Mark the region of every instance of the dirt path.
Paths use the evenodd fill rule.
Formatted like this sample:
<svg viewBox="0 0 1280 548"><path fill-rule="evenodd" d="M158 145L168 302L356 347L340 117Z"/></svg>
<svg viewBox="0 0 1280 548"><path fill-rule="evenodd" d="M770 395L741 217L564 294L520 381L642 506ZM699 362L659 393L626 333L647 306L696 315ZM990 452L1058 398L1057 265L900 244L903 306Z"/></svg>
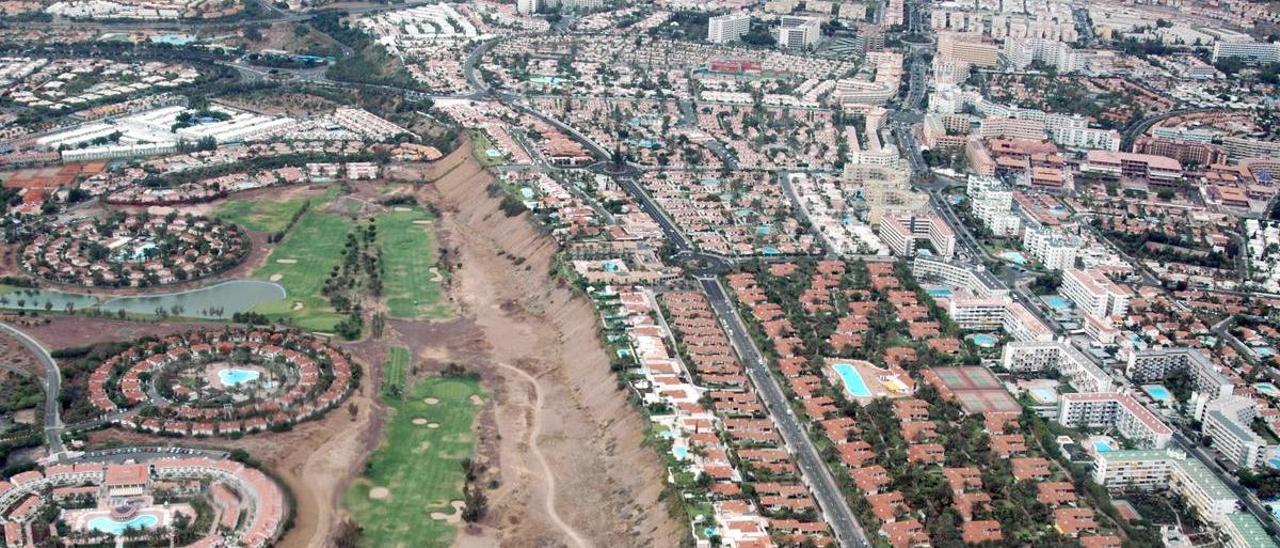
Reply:
<svg viewBox="0 0 1280 548"><path fill-rule="evenodd" d="M537 441L541 430L541 414L543 389L541 383L532 375L520 369L505 363L497 363L501 368L525 379L532 385L534 392L534 400L529 435L529 447L542 468L546 486L544 493L544 502L545 510L553 524L572 540L577 547L584 548L589 545L579 533L562 519L557 512L555 503L556 493L556 478L540 449Z"/></svg>

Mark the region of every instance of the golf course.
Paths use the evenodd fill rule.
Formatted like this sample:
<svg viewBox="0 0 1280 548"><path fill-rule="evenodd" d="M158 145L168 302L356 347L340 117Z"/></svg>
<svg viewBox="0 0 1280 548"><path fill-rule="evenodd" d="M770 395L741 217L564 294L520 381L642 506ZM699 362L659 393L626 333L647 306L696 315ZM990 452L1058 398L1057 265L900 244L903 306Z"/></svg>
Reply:
<svg viewBox="0 0 1280 548"><path fill-rule="evenodd" d="M478 380L468 378L436 377L420 381L402 398L385 398L393 413L386 426L382 445L371 458L364 474L353 483L343 498L344 505L363 530L362 543L367 546L446 547L451 545L461 522L461 504L466 476L462 463L472 455L473 437L471 430L482 394Z"/></svg>

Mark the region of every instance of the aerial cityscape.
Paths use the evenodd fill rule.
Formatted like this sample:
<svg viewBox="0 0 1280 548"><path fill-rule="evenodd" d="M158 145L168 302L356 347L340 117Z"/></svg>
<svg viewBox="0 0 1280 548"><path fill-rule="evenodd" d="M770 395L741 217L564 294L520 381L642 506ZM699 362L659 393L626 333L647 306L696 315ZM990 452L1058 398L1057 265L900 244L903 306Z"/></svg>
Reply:
<svg viewBox="0 0 1280 548"><path fill-rule="evenodd" d="M0 0L0 529L5 547L357 548L604 547L1276 547L1280 541L1280 2L1271 0Z"/></svg>

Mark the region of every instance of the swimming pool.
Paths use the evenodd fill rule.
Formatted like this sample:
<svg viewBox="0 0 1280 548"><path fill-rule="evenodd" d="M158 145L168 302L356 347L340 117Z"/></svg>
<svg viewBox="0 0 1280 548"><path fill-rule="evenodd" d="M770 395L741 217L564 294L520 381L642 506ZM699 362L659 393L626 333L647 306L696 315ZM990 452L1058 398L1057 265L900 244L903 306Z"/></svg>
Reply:
<svg viewBox="0 0 1280 548"><path fill-rule="evenodd" d="M1021 252L1015 251L1003 251L999 256L1020 266L1026 265L1028 261L1026 257Z"/></svg>
<svg viewBox="0 0 1280 548"><path fill-rule="evenodd" d="M682 460L687 460L689 455L689 451L687 447L683 446L673 446L673 453L676 458Z"/></svg>
<svg viewBox="0 0 1280 548"><path fill-rule="evenodd" d="M1072 303L1067 299L1057 295L1042 296L1044 302L1057 311L1064 311L1068 310L1072 307Z"/></svg>
<svg viewBox="0 0 1280 548"><path fill-rule="evenodd" d="M1114 448L1111 443L1105 440L1098 440L1094 442L1095 452L1102 453L1110 452L1114 450Z"/></svg>
<svg viewBox="0 0 1280 548"><path fill-rule="evenodd" d="M155 526L159 521L156 516L148 514L142 514L124 522L118 521L108 516L99 516L88 521L87 526L91 529L103 533L114 535L119 535L123 533L127 530L142 530Z"/></svg>
<svg viewBox="0 0 1280 548"><path fill-rule="evenodd" d="M983 348L990 348L994 347L998 340L995 336L987 334L974 334L969 337L974 343L976 345Z"/></svg>
<svg viewBox="0 0 1280 548"><path fill-rule="evenodd" d="M833 369L842 379L847 394L853 397L869 397L873 395L854 365L846 363L838 363L833 365Z"/></svg>
<svg viewBox="0 0 1280 548"><path fill-rule="evenodd" d="M245 383L257 380L261 375L259 371L247 369L235 368L226 368L218 371L218 376L221 383L225 386L236 386Z"/></svg>
<svg viewBox="0 0 1280 548"><path fill-rule="evenodd" d="M1257 347L1252 347L1252 349L1256 355L1262 358L1268 358L1275 355L1275 350L1268 346L1259 346Z"/></svg>
<svg viewBox="0 0 1280 548"><path fill-rule="evenodd" d="M935 288L927 290L927 292L931 297L936 298L950 298L953 294L951 290L947 288Z"/></svg>
<svg viewBox="0 0 1280 548"><path fill-rule="evenodd" d="M1048 404L1057 403L1059 399L1057 393L1054 389L1045 387L1035 387L1028 390L1038 402Z"/></svg>
<svg viewBox="0 0 1280 548"><path fill-rule="evenodd" d="M764 254L769 255L778 255L781 253L777 248L773 247L765 246L762 250Z"/></svg>
<svg viewBox="0 0 1280 548"><path fill-rule="evenodd" d="M1145 385L1141 387L1149 396L1158 401L1163 402L1168 401L1173 398L1167 388L1161 385Z"/></svg>
<svg viewBox="0 0 1280 548"><path fill-rule="evenodd" d="M1280 397L1280 388L1277 388L1274 384L1266 382L1258 383L1253 385L1257 391L1265 395L1273 397Z"/></svg>

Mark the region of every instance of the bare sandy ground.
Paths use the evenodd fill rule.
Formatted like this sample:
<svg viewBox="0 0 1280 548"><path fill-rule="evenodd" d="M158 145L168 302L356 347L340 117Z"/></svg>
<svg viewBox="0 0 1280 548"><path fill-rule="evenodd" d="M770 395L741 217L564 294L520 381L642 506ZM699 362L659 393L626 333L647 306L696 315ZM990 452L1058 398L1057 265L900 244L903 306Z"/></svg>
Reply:
<svg viewBox="0 0 1280 548"><path fill-rule="evenodd" d="M490 376L496 373L494 416L498 435L494 461L500 468L500 486L490 499L491 513L479 530L469 529L459 536L458 545L469 546L493 542L514 546L575 545L608 546L676 546L684 527L668 516L658 498L666 474L656 453L643 445L645 421L627 402L625 392L619 390L599 340L595 312L586 300L546 276L558 245L524 216L506 218L484 188L491 179L471 160L466 145L433 168L444 174L425 194L441 206L443 237L455 251L457 300L483 336L492 363L483 365Z"/></svg>

